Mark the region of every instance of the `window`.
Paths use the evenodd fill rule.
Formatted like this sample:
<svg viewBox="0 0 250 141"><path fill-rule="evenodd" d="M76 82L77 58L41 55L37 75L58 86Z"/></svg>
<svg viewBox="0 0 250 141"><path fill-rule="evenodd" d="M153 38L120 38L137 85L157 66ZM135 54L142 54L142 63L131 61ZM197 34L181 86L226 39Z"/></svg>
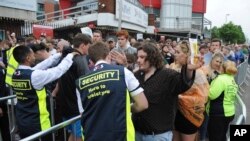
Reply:
<svg viewBox="0 0 250 141"><path fill-rule="evenodd" d="M45 18L44 13L44 4L38 3L37 6L37 20L41 20Z"/></svg>
<svg viewBox="0 0 250 141"><path fill-rule="evenodd" d="M40 11L44 11L44 4L38 3L37 7L38 9L36 10Z"/></svg>

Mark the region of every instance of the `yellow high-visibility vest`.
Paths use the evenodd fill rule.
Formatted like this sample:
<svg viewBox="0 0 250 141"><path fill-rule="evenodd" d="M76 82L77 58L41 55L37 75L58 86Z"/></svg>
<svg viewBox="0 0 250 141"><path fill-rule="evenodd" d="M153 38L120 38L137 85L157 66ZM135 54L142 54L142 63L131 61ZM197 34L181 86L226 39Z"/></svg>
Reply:
<svg viewBox="0 0 250 141"><path fill-rule="evenodd" d="M14 47L13 47L6 52L7 54L7 61L8 63L6 72L6 76L5 80L6 84L9 84L7 85L12 86L12 77L19 64L18 63L15 59L13 55L13 51L16 46Z"/></svg>

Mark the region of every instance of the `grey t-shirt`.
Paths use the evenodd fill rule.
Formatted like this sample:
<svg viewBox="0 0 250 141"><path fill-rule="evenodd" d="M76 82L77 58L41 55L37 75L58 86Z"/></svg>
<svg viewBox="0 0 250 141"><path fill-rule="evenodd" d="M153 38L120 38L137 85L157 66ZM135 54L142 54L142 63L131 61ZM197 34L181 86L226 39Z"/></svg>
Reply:
<svg viewBox="0 0 250 141"><path fill-rule="evenodd" d="M114 50L115 51L122 52L126 54L133 54L133 55L137 53L137 49L131 46L127 46L126 48L122 48L118 46L117 46L111 50L113 51Z"/></svg>

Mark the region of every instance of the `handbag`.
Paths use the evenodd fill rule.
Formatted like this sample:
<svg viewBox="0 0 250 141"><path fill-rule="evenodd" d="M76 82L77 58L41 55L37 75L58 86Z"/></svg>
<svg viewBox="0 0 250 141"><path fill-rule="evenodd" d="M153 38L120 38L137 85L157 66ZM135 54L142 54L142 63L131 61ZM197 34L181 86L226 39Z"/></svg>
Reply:
<svg viewBox="0 0 250 141"><path fill-rule="evenodd" d="M204 119L205 104L207 101L208 95L209 85L205 76L201 71L197 71L196 74L194 83L191 87L190 89L183 93L178 96L178 107L180 111L186 119L187 119L193 124L197 127L200 127Z"/></svg>

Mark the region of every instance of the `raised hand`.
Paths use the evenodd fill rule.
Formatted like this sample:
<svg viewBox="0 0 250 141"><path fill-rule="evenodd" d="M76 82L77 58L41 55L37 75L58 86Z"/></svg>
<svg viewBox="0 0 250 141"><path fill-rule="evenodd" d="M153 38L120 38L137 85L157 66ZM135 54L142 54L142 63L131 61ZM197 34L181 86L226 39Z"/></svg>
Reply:
<svg viewBox="0 0 250 141"><path fill-rule="evenodd" d="M121 64L127 66L127 59L125 53L121 52L121 53L116 51L112 51L110 52L111 58L111 59L115 61L119 64Z"/></svg>
<svg viewBox="0 0 250 141"><path fill-rule="evenodd" d="M195 70L203 66L204 64L204 60L202 56L197 55L196 57L195 55L195 63L193 64L191 64L190 58L187 65L187 69L190 70Z"/></svg>

